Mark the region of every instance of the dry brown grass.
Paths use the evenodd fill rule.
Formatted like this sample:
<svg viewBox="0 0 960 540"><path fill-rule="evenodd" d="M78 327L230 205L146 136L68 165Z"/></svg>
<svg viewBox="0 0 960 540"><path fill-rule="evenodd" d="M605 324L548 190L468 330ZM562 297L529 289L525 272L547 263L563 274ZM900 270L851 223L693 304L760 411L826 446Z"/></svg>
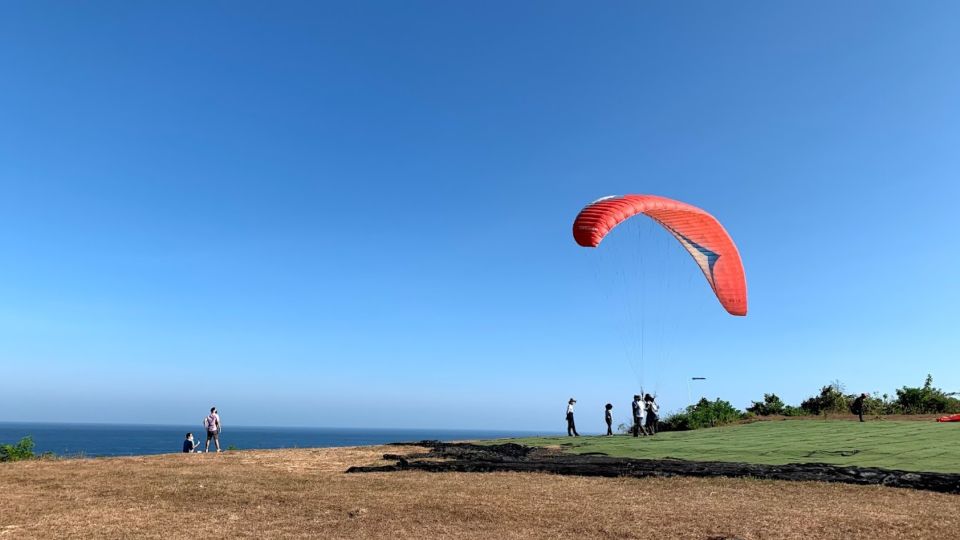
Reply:
<svg viewBox="0 0 960 540"><path fill-rule="evenodd" d="M362 447L358 448L233 452L220 455L173 455L108 459L23 462L0 465L0 538L141 538L235 537L374 538L667 538L702 539L718 536L758 538L957 538L960 521L954 514L960 505L960 497L890 488L732 479L609 479L509 473L479 474L432 474L423 472L342 474L348 466L377 463L381 454L411 452L413 448Z"/></svg>

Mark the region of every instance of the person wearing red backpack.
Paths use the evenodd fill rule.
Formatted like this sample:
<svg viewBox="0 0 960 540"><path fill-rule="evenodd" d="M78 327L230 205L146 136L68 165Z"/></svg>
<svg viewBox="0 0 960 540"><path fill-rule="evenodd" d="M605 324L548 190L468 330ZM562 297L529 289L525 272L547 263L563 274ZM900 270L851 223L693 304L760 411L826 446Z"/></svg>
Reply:
<svg viewBox="0 0 960 540"><path fill-rule="evenodd" d="M209 452L210 442L213 438L217 453L221 452L219 440L219 435L221 428L220 419L216 407L212 407L208 416L203 421L207 434L205 448L204 452Z"/></svg>

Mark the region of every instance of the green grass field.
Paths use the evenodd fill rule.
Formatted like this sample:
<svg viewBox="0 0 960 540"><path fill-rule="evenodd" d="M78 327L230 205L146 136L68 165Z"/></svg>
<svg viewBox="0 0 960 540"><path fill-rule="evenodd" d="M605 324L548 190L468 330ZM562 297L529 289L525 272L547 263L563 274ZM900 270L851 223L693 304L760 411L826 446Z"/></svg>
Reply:
<svg viewBox="0 0 960 540"><path fill-rule="evenodd" d="M681 432L660 433L653 437L635 439L624 435L602 436L523 438L508 441L534 446L559 446L567 451L578 453L599 452L610 456L653 459L672 458L687 460L745 462L766 464L805 463L824 463L919 471L960 473L960 423L938 423L931 421L875 421L863 423L848 421L812 420L759 421L748 424Z"/></svg>

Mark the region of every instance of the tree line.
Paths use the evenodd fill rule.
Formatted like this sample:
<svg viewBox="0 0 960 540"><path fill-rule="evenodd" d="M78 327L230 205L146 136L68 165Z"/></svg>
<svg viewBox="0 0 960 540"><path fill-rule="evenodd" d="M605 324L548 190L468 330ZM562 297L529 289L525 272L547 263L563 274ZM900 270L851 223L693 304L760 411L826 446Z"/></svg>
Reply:
<svg viewBox="0 0 960 540"><path fill-rule="evenodd" d="M785 404L775 393L764 394L763 400L753 402L745 411L739 410L727 401L719 399L712 401L705 398L681 411L668 416L661 422L661 430L688 430L729 424L756 417L783 416L797 417L804 416L827 416L833 414L850 414L853 402L859 394L849 394L838 380L820 388L819 393L804 400L798 405ZM894 395L874 393L864 399L864 414L871 416L902 414L906 415L927 414L947 414L960 413L960 400L955 392L948 392L933 386L933 378L928 374L922 387L904 386L896 390Z"/></svg>

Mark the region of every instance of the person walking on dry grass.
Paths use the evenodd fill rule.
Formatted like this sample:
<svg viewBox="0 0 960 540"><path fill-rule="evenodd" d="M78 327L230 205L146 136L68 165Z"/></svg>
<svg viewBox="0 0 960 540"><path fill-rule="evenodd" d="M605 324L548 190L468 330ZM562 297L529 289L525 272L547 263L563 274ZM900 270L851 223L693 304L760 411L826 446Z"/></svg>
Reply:
<svg viewBox="0 0 960 540"><path fill-rule="evenodd" d="M221 429L220 419L216 407L212 407L209 415L205 418L204 423L207 434L205 448L204 452L209 452L210 441L213 439L216 447L216 452L221 452L219 436Z"/></svg>
<svg viewBox="0 0 960 540"><path fill-rule="evenodd" d="M576 429L574 419L574 404L576 403L576 399L570 398L566 412L566 416L568 436L575 436L579 437L579 434Z"/></svg>

